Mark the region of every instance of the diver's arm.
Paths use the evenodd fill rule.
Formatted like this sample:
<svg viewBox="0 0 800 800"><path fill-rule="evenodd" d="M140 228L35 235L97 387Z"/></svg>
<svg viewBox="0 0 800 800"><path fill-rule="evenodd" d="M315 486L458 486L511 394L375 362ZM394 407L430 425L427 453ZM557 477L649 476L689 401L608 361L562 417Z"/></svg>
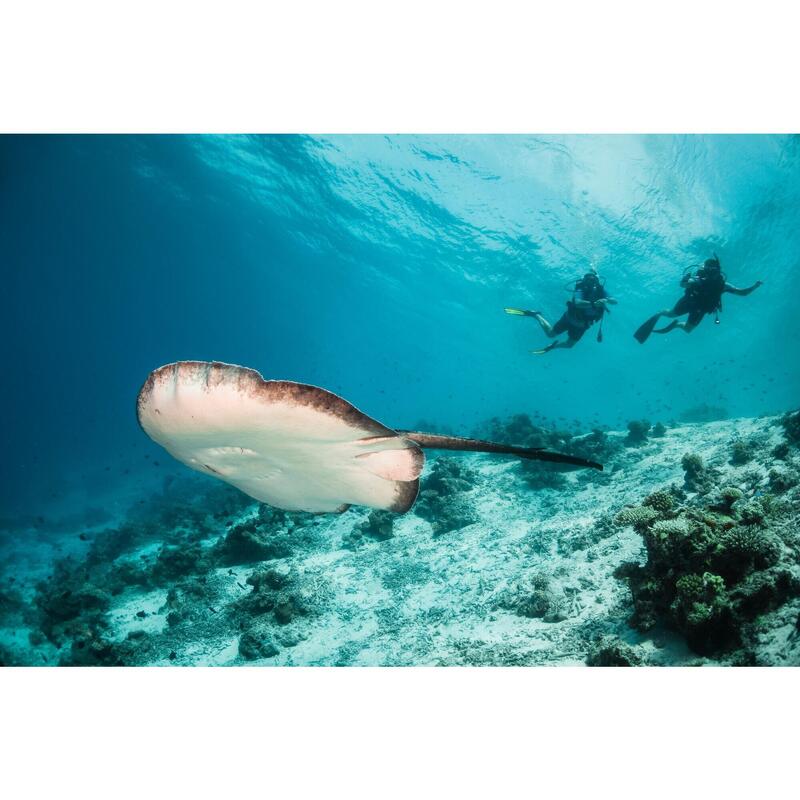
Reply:
<svg viewBox="0 0 800 800"><path fill-rule="evenodd" d="M595 308L598 306L609 304L616 304L617 301L609 297L603 297L605 298L600 298L594 301L589 301L578 299L572 301L574 306L578 308Z"/></svg>
<svg viewBox="0 0 800 800"><path fill-rule="evenodd" d="M764 282L758 280L751 286L747 288L738 288L726 283L724 288L724 292L733 294L739 296L747 296L761 286Z"/></svg>

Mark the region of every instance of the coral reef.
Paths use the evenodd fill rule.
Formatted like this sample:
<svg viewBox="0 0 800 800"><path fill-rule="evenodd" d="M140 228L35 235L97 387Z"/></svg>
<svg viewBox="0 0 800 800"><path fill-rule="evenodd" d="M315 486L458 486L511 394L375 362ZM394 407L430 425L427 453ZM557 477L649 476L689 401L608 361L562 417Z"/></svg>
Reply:
<svg viewBox="0 0 800 800"><path fill-rule="evenodd" d="M786 440L790 444L796 447L800 446L800 411L789 413L782 417L781 422Z"/></svg>
<svg viewBox="0 0 800 800"><path fill-rule="evenodd" d="M685 474L684 487L687 491L696 493L700 495L705 495L714 489L717 472L713 468L706 466L701 456L695 453L688 453L683 456L681 464Z"/></svg>
<svg viewBox="0 0 800 800"><path fill-rule="evenodd" d="M519 474L527 487L535 490L548 489L563 489L566 485L566 479L564 474L568 469L556 464L533 460L519 460Z"/></svg>
<svg viewBox="0 0 800 800"><path fill-rule="evenodd" d="M466 495L473 489L477 477L475 472L459 459L438 457L434 463L431 472L423 479L420 493L413 510L416 515L431 523L434 535L442 535L462 528L475 522L477 517Z"/></svg>
<svg viewBox="0 0 800 800"><path fill-rule="evenodd" d="M789 443L784 441L776 445L771 452L773 458L781 461L785 461L790 457L791 449Z"/></svg>
<svg viewBox="0 0 800 800"><path fill-rule="evenodd" d="M705 467L699 456L686 454L683 460L687 489L703 495L716 495L716 502L704 502L696 506L676 505L674 496L664 490L651 494L640 506L622 509L615 518L617 525L633 527L644 539L647 555L646 564L626 563L617 570L617 576L628 582L635 609L630 622L639 630L648 630L660 622L684 634L690 647L700 655L718 656L746 644L750 626L757 616L800 594L800 572L793 557L783 561L787 545L775 531L785 511L767 496L745 500L744 492L736 486L715 486L717 475Z"/></svg>
<svg viewBox="0 0 800 800"><path fill-rule="evenodd" d="M752 459L754 455L754 444L749 441L741 439L737 439L732 443L731 452L730 463L734 465L739 466L749 463Z"/></svg>
<svg viewBox="0 0 800 800"><path fill-rule="evenodd" d="M384 541L393 538L393 528L396 515L391 512L381 511L372 511L366 519L352 527L343 539L343 546L349 549L355 549L369 541Z"/></svg>
<svg viewBox="0 0 800 800"><path fill-rule="evenodd" d="M300 512L284 512L262 503L256 515L232 525L228 532L215 548L215 556L224 565L235 566L288 557L297 549L309 543L304 539L308 530L305 526L311 516Z"/></svg>
<svg viewBox="0 0 800 800"><path fill-rule="evenodd" d="M627 426L628 432L624 443L628 446L637 447L646 443L648 438L648 434L651 428L651 422L644 420L635 420L629 422Z"/></svg>
<svg viewBox="0 0 800 800"><path fill-rule="evenodd" d="M97 577L68 557L56 562L52 575L48 580L40 581L37 585L33 603L37 616L38 629L51 644L60 645L65 638L72 637L88 628L97 629L104 627L104 615L110 606L111 596L103 586L96 583Z"/></svg>
<svg viewBox="0 0 800 800"><path fill-rule="evenodd" d="M791 469L780 469L771 468L768 475L770 490L776 494L783 494L796 486L800 483L800 474L797 470Z"/></svg>
<svg viewBox="0 0 800 800"><path fill-rule="evenodd" d="M587 654L586 661L587 666L597 667L640 666L644 661L635 649L613 636L604 636L594 643Z"/></svg>

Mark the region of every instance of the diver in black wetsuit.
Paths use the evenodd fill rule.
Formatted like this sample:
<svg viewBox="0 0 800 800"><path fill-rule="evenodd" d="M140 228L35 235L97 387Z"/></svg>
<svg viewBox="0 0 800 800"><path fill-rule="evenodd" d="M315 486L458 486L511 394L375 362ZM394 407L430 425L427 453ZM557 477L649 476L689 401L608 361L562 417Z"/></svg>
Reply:
<svg viewBox="0 0 800 800"><path fill-rule="evenodd" d="M695 275L687 272L683 277L680 285L684 290L684 294L672 309L662 310L648 320L635 332L634 337L643 344L652 333L666 334L678 328L689 334L700 322L706 314L717 313L721 310L721 294L728 293L740 296L747 296L763 284L760 280L748 288L737 288L727 283L718 258L715 254L713 258L707 259ZM674 320L663 328L654 328L661 316ZM688 315L686 322L679 322L676 317Z"/></svg>
<svg viewBox="0 0 800 800"><path fill-rule="evenodd" d="M572 299L568 301L566 310L559 320L552 326L540 312L513 308L505 308L506 313L533 317L538 321L546 335L551 339L567 332L567 339L555 342L542 349L531 351L535 354L543 354L558 348L572 348L583 336L590 327L602 319L609 305L618 303L615 299L609 296L599 278L594 268L575 283ZM598 334L598 341L602 341L602 330Z"/></svg>

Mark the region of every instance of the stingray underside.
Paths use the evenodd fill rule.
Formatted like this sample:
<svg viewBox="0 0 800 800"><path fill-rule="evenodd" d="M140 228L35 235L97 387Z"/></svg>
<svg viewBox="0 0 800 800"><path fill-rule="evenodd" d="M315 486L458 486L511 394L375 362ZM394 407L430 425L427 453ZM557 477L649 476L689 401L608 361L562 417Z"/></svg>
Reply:
<svg viewBox="0 0 800 800"><path fill-rule="evenodd" d="M287 381L266 381L256 370L217 362L182 361L163 366L150 374L138 396L137 415L143 430L174 457L191 468L232 484L253 498L282 509L315 512L339 512L354 504L402 513L410 509L417 496L425 456L418 445L366 415L339 396L315 386Z"/></svg>

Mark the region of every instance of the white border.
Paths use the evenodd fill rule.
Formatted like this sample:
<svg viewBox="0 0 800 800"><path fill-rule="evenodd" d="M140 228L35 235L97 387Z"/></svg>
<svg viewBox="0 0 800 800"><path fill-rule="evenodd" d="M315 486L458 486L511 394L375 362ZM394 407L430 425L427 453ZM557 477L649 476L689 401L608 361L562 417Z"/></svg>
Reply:
<svg viewBox="0 0 800 800"><path fill-rule="evenodd" d="M7 669L0 672L2 704L0 792L14 800L59 796L88 798L303 797L394 798L525 797L779 797L796 784L796 721L800 707L796 670L712 668L692 669L491 669L244 668L56 669Z"/></svg>
<svg viewBox="0 0 800 800"><path fill-rule="evenodd" d="M716 131L798 131L796 13L790 2L704 2L700 0L531 3L356 2L316 3L216 2L46 2L5 2L0 9L0 130L17 132L110 131L493 132ZM564 669L325 670L0 670L0 790L5 797L227 797L231 796L366 797L643 796L778 796L795 783L797 698L795 670L580 670Z"/></svg>
<svg viewBox="0 0 800 800"><path fill-rule="evenodd" d="M1 130L21 132L354 132L790 132L798 130L796 5L787 1L685 0L657 3L634 0L563 0L548 2L406 0L402 3L304 0L281 4L248 0L142 0L110 4L107 0L6 0L0 12Z"/></svg>

